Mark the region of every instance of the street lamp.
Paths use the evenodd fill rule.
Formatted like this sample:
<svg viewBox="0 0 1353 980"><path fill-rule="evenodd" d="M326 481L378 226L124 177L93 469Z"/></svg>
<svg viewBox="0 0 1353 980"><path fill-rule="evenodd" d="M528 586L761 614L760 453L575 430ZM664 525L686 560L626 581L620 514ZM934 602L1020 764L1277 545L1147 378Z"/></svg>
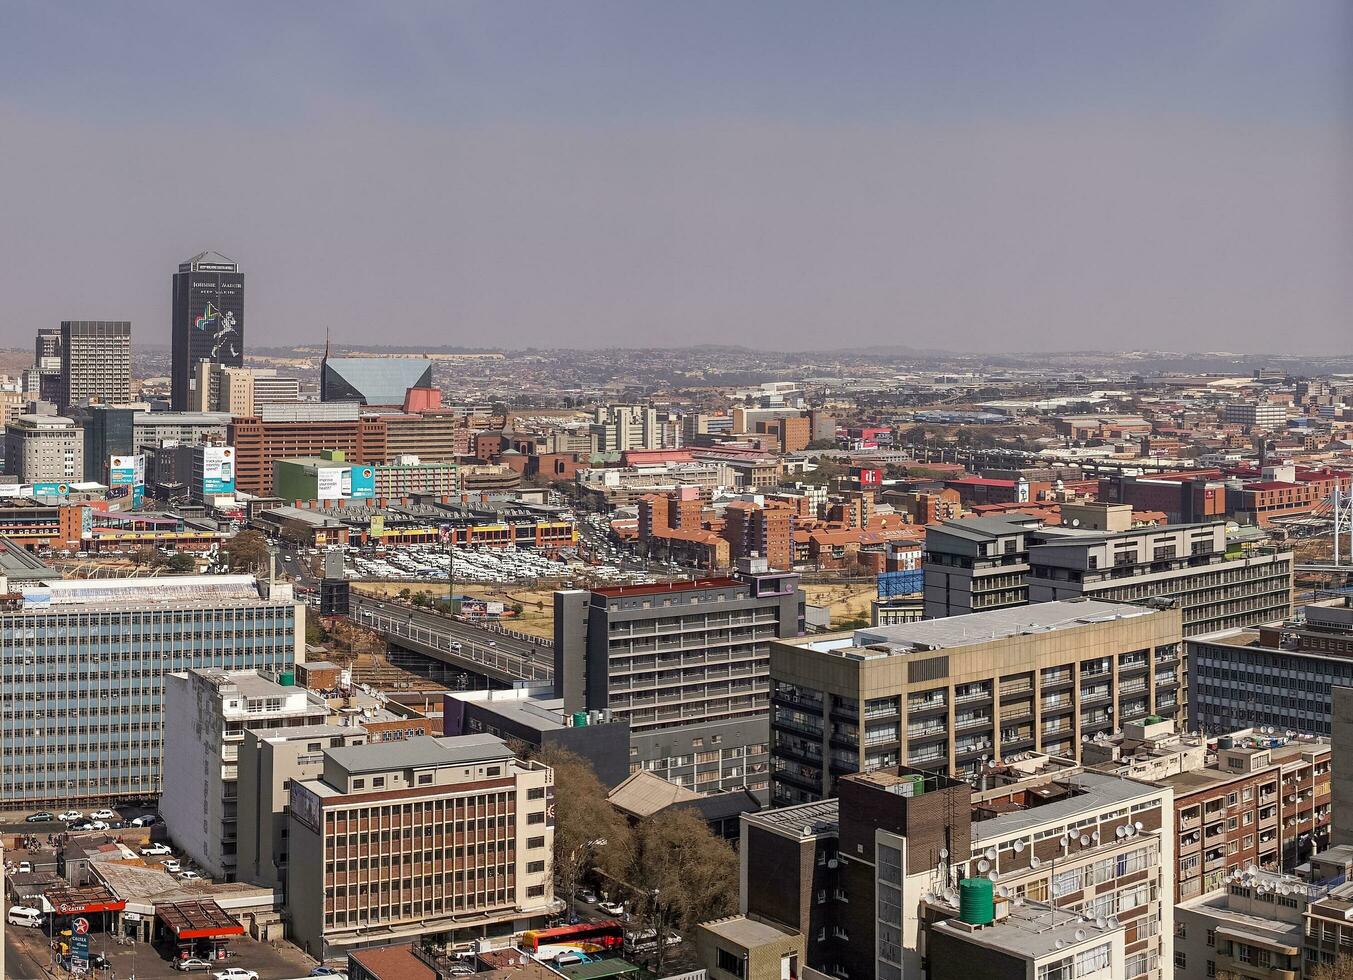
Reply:
<svg viewBox="0 0 1353 980"><path fill-rule="evenodd" d="M578 881L582 870L578 855L580 850L584 852L583 859L585 860L587 853L596 848L607 846L608 842L607 838L598 838L585 841L576 846L571 850L569 859L572 870L572 875L570 909L571 916L576 918L576 897Z"/></svg>

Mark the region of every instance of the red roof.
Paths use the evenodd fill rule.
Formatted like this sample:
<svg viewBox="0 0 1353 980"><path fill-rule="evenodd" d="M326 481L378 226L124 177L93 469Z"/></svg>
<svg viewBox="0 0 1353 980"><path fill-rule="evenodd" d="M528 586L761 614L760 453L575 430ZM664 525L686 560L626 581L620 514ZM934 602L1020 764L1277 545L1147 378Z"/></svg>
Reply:
<svg viewBox="0 0 1353 980"><path fill-rule="evenodd" d="M946 481L946 484L968 486L995 486L1011 488L1015 486L1016 481L1010 480L1002 480L978 477L968 477L964 478L958 478Z"/></svg>
<svg viewBox="0 0 1353 980"><path fill-rule="evenodd" d="M714 577L663 583L641 584L622 586L601 587L591 590L595 594L612 597L652 595L673 592L684 592L702 589L742 586L746 584L735 578L727 577Z"/></svg>

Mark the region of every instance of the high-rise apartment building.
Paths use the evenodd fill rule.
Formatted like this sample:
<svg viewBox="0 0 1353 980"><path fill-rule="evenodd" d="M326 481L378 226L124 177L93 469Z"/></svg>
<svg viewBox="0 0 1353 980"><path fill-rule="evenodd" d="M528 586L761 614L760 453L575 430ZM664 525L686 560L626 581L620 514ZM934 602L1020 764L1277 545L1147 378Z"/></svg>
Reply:
<svg viewBox="0 0 1353 980"><path fill-rule="evenodd" d="M63 321L60 326L61 372L57 395L57 407L63 411L89 404L121 405L132 402L131 381L131 324L127 321Z"/></svg>
<svg viewBox="0 0 1353 980"><path fill-rule="evenodd" d="M183 411L189 408L196 381L196 363L204 360L232 367L242 367L244 344L244 276L237 263L215 252L203 252L180 264L173 280L171 379L172 385L171 405L174 410Z"/></svg>
<svg viewBox="0 0 1353 980"><path fill-rule="evenodd" d="M1238 401L1225 404L1222 410L1222 422L1233 424L1256 430L1270 431L1285 428L1287 417L1287 405L1262 401Z"/></svg>
<svg viewBox="0 0 1353 980"><path fill-rule="evenodd" d="M164 751L162 706L165 674L199 668L283 670L304 657L304 607L293 599L289 585L271 587L248 576L179 576L170 578L53 581L25 586L0 609L0 677L6 697L0 716L0 801L8 809L39 805L65 805L82 800L142 799L159 795Z"/></svg>
<svg viewBox="0 0 1353 980"><path fill-rule="evenodd" d="M983 790L941 775L898 766L842 778L838 798L742 816L740 918L705 925L735 948L748 936L759 946L776 941L766 928L801 937L805 966L823 975L893 980L930 975L1057 980L1161 980L1173 967L1171 789L1035 757L991 773ZM980 881L986 908L960 907L959 894ZM711 976L726 980L714 961Z"/></svg>
<svg viewBox="0 0 1353 980"><path fill-rule="evenodd" d="M5 464L7 473L17 478L20 483L69 483L84 479L83 434L72 419L62 416L40 415L20 415L5 428Z"/></svg>
<svg viewBox="0 0 1353 980"><path fill-rule="evenodd" d="M564 710L597 710L630 722L630 771L645 769L702 793L746 786L764 798L768 788L767 749L768 666L771 640L801 635L805 603L797 574L755 571L747 564L737 577L555 592L555 673L557 694L564 699Z"/></svg>
<svg viewBox="0 0 1353 980"><path fill-rule="evenodd" d="M417 738L393 744L366 744L324 750L323 774L319 778L293 781L290 785L287 884L291 931L297 944L322 959L353 949L420 938L452 944L482 937L487 932L515 932L543 925L552 902L553 771L539 762L517 760L501 738L471 735L454 738Z"/></svg>
<svg viewBox="0 0 1353 980"><path fill-rule="evenodd" d="M952 520L927 529L925 560L925 609L928 618L1076 597L1132 602L1159 598L1175 600L1182 607L1185 636L1271 621L1290 614L1294 561L1290 551L1246 551L1228 546L1224 522L1131 528L1131 508L1125 505L1100 505L1090 508L1107 517L1105 530L1069 526L1043 527L1034 518L983 518Z"/></svg>
<svg viewBox="0 0 1353 980"><path fill-rule="evenodd" d="M60 397L62 367L61 358L61 332L59 328L38 329L35 346L35 368L38 374L38 387L37 396L40 400L58 404Z"/></svg>
<svg viewBox="0 0 1353 980"><path fill-rule="evenodd" d="M619 452L629 450L663 448L663 431L659 424L656 408L639 405L612 405L596 407L591 427L597 452Z"/></svg>
<svg viewBox="0 0 1353 980"><path fill-rule="evenodd" d="M1183 719L1187 692L1178 610L1086 600L1071 600L771 643L772 801L785 804L829 798L842 775L902 764L973 778L988 761L1010 759L1030 750L1076 759L1083 741L1152 715Z"/></svg>

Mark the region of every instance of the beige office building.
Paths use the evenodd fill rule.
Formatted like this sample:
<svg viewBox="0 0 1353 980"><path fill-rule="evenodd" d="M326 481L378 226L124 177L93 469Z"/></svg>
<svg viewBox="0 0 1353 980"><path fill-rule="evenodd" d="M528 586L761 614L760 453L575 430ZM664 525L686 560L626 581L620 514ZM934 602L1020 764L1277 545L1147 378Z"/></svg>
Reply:
<svg viewBox="0 0 1353 980"><path fill-rule="evenodd" d="M810 638L772 641L770 662L772 799L781 806L831 797L839 776L901 764L966 777L977 775L987 761L1009 760L1031 750L1078 760L1082 741L1112 734L1128 721L1186 718L1186 674L1179 609L1078 599L1038 604Z"/></svg>

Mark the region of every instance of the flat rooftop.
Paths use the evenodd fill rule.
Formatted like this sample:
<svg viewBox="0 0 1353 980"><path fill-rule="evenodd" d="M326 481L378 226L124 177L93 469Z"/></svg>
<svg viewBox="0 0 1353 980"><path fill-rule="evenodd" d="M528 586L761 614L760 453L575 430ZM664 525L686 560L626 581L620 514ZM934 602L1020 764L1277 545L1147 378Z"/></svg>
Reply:
<svg viewBox="0 0 1353 980"><path fill-rule="evenodd" d="M761 921L739 915L702 923L703 928L717 936L745 949L753 949L769 943L782 941L795 935L778 927Z"/></svg>
<svg viewBox="0 0 1353 980"><path fill-rule="evenodd" d="M839 634L795 644L819 652L866 659L877 657L975 646L1014 636L1069 630L1104 623L1159 615L1160 610L1138 605L1091 599L1071 599L1033 604L889 626L859 629L848 635Z"/></svg>
<svg viewBox="0 0 1353 980"><path fill-rule="evenodd" d="M640 596L684 592L706 589L744 587L746 583L731 577L714 577L661 583L643 584L602 587L591 590L593 594L611 598Z"/></svg>
<svg viewBox="0 0 1353 980"><path fill-rule="evenodd" d="M1099 813L1147 797L1160 795L1163 791L1160 787L1128 778L1089 770L1082 770L1071 776L1049 781L1064 785L1073 782L1079 792L1020 810L1007 811L985 820L974 821L972 825L972 839L974 850L982 843L1026 833L1042 825L1080 819L1091 813ZM991 792L992 797L1003 796L1010 787L1006 786ZM975 794L972 801L975 808L982 802L981 795Z"/></svg>
<svg viewBox="0 0 1353 980"><path fill-rule="evenodd" d="M504 740L491 735L468 735L445 738L424 737L395 742L384 742L330 749L328 753L332 760L349 773L380 772L404 768L434 768L483 762L512 758L513 754Z"/></svg>
<svg viewBox="0 0 1353 980"><path fill-rule="evenodd" d="M744 816L748 822L774 832L804 840L826 834L835 834L839 826L839 802L836 798L774 809Z"/></svg>
<svg viewBox="0 0 1353 980"><path fill-rule="evenodd" d="M1079 914L1057 909L1049 905L1026 903L1017 906L1011 901L1006 917L990 925L970 930L953 919L938 923L932 928L974 944L995 949L1029 960L1037 961L1052 955L1066 956L1082 947L1101 944L1124 929L1122 923L1114 919L1084 921Z"/></svg>

